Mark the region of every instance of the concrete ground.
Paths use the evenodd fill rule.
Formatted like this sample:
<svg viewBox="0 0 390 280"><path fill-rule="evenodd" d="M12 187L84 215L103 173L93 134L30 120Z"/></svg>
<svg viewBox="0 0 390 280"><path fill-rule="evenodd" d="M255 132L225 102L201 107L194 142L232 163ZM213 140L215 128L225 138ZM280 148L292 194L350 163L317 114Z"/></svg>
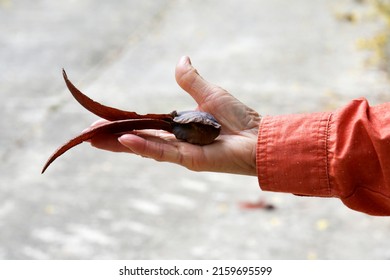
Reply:
<svg viewBox="0 0 390 280"><path fill-rule="evenodd" d="M383 28L381 21L373 15L370 7L357 1L298 0L294 1L264 0L191 1L186 0L136 1L96 1L0 0L0 106L2 118L0 125L0 259L390 259L390 219L369 216L348 209L337 199L306 198L260 191L256 178L214 173L196 173L168 163L159 163L128 154L116 154L93 149L87 144L80 145L59 159L41 176L40 171L47 158L61 144L96 120L95 116L80 107L66 90L61 74L62 66L66 69L71 80L83 91L96 100L112 106L142 112L167 112L192 108L196 105L175 83L174 67L181 55L189 55L203 77L229 90L238 98L263 114L281 114L333 110L355 97L366 96L372 105L390 100L389 82L385 74L366 63L369 53L357 48L357 41L370 37ZM240 209L239 202L263 199L275 205L274 211Z"/></svg>

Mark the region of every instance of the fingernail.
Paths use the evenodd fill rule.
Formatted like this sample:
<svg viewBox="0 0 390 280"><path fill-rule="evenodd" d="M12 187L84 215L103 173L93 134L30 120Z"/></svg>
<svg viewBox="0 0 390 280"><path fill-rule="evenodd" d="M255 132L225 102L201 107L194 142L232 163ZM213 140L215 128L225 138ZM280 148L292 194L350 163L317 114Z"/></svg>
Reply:
<svg viewBox="0 0 390 280"><path fill-rule="evenodd" d="M132 136L128 134L123 134L125 135L120 135L122 136L118 137L118 141L123 145L126 145L126 142L131 142Z"/></svg>
<svg viewBox="0 0 390 280"><path fill-rule="evenodd" d="M132 148L130 147L129 142L131 142L132 138L130 134L130 136L127 134L125 134L119 137L118 138L118 142L128 149L132 152L134 152Z"/></svg>
<svg viewBox="0 0 390 280"><path fill-rule="evenodd" d="M191 62L189 57L187 56L182 56L180 60L180 64L185 65L191 65Z"/></svg>

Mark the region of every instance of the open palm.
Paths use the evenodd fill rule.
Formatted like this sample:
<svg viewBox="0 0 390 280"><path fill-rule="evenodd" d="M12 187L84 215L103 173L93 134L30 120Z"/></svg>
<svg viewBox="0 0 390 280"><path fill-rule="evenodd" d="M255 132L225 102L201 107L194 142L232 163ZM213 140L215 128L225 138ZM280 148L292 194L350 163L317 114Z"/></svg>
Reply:
<svg viewBox="0 0 390 280"><path fill-rule="evenodd" d="M214 116L222 126L221 133L217 139L211 144L203 146L199 146L178 140L171 134L164 131L156 130L135 131L121 136L111 135L101 135L91 139L92 145L98 148L116 152L127 152L136 154L159 161L165 161L179 164L195 171L206 171L223 172L250 175L256 175L256 147L258 130L260 119L259 114L242 103L225 90L208 82L201 77L192 65L188 57L182 57L176 68L176 79L178 84L191 95L198 105L197 110L208 112Z"/></svg>

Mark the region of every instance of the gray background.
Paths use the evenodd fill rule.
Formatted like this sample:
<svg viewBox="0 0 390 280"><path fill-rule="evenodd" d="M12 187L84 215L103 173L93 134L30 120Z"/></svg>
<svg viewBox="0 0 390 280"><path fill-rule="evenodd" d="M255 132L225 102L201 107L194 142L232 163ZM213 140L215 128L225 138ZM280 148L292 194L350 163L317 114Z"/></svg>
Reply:
<svg viewBox="0 0 390 280"><path fill-rule="evenodd" d="M260 192L256 178L217 173L195 173L169 163L159 163L132 155L111 153L93 149L87 143L76 147L58 160L41 176L40 171L47 158L58 146L98 119L78 105L66 90L61 74L62 66L66 69L71 80L85 93L102 103L143 113L190 109L195 107L194 101L175 84L174 67L181 55L189 55L202 76L228 90L241 100L261 113L271 115L334 110L356 97L366 96L373 105L390 99L387 74L366 61L372 53L358 49L358 41L372 36L386 27L369 5L355 1L297 0L293 1L265 0L192 1L188 0L144 1L100 1L84 0L54 1L0 0L0 132L0 258L5 259L390 259L390 218L371 217L348 209L337 199L304 198L286 194ZM263 199L277 207L274 211L240 209L239 202L255 201Z"/></svg>

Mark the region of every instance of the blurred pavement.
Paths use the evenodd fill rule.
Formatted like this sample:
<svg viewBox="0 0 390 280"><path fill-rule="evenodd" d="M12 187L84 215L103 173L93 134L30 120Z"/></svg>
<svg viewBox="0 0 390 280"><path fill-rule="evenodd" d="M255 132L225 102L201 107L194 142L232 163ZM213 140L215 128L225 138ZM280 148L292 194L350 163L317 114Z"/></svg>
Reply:
<svg viewBox="0 0 390 280"><path fill-rule="evenodd" d="M125 154L115 154L93 149L87 143L76 147L53 163L44 175L39 174L43 164L56 148L88 126L97 118L79 105L67 91L61 76L61 68L66 68L69 77L82 91L101 103L142 113L190 109L196 105L175 83L174 68L181 55L189 55L202 76L230 91L239 99L264 115L333 110L355 97L366 96L372 105L390 100L389 82L385 74L365 64L370 53L357 49L356 41L372 36L383 27L380 22L369 17L370 8L355 1L298 0L291 2L279 0L215 1L164 0L158 1L94 1L90 0L56 1L0 0L0 106L2 118L0 125L0 259L390 259L390 218L371 217L348 209L337 199L304 198L286 194L260 192L256 178L223 174L191 172L182 167ZM239 202L263 199L277 207L273 211L240 209ZM350 22L339 15L352 11L358 16L358 20Z"/></svg>

